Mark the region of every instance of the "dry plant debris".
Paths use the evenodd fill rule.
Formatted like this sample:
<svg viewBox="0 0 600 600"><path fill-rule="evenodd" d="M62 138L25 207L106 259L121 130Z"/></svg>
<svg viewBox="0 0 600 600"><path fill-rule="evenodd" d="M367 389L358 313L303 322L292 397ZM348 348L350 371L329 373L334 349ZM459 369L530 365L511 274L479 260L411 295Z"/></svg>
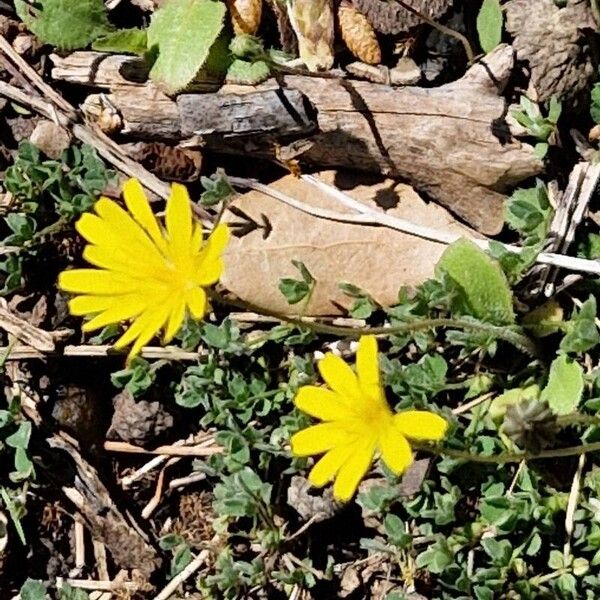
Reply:
<svg viewBox="0 0 600 600"><path fill-rule="evenodd" d="M174 597L232 600L351 598L355 600L573 599L599 597L600 426L598 137L600 92L591 64L597 37L598 4L572 0L442 2L363 0L54 0L0 2L0 532L0 597L30 600L167 600Z"/></svg>
<svg viewBox="0 0 600 600"><path fill-rule="evenodd" d="M514 38L513 45L519 60L527 62L531 73L531 85L538 100L545 101L555 96L565 100L575 99L590 88L594 72L594 66L590 44L589 35L596 28L589 2L579 0L568 0L562 8L551 0L509 0L505 5L507 30Z"/></svg>

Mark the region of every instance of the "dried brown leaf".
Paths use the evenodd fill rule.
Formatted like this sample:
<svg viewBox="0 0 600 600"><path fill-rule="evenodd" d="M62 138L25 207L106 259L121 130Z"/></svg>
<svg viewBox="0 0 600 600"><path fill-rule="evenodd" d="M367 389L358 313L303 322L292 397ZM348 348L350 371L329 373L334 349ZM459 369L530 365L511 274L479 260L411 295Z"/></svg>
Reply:
<svg viewBox="0 0 600 600"><path fill-rule="evenodd" d="M326 220L301 212L263 194L252 191L238 198L233 204L237 214L226 216L234 231L247 231L246 236L231 239L225 259L226 268L221 282L240 298L267 309L288 312L293 312L278 288L279 278L296 276L291 259L303 261L318 282L307 309L307 314L320 315L339 314L353 302L338 289L339 282L350 282L362 288L384 306L396 302L399 287L414 286L433 275L435 264L446 246L386 228L343 223ZM373 181L349 174L343 186L351 196L375 207L375 199L387 206L398 204L387 213L413 222L442 230L472 235L471 231L454 220L446 210L431 203L427 204L408 186L389 179L373 185ZM346 209L308 184L292 176L287 176L272 184L273 188L307 204L341 212ZM342 186L342 176L331 171L318 175L325 180Z"/></svg>

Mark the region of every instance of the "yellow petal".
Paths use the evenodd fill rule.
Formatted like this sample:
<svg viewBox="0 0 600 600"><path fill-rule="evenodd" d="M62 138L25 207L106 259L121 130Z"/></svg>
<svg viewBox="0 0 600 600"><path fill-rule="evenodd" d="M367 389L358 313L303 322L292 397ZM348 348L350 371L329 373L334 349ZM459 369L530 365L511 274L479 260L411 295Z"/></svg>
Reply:
<svg viewBox="0 0 600 600"><path fill-rule="evenodd" d="M448 427L448 422L442 417L432 412L426 411L409 410L394 415L393 419L395 428L409 439L418 440L427 440L438 441L444 438Z"/></svg>
<svg viewBox="0 0 600 600"><path fill-rule="evenodd" d="M156 336L163 327L169 318L170 308L167 304L158 308L153 312L140 333L132 347L128 355L128 361L135 357L150 340Z"/></svg>
<svg viewBox="0 0 600 600"><path fill-rule="evenodd" d="M191 244L191 248L192 254L196 255L200 250L202 246L203 238L203 229L201 224L196 223L194 227Z"/></svg>
<svg viewBox="0 0 600 600"><path fill-rule="evenodd" d="M139 352L142 346L153 337L157 334L168 318L170 306L166 299L158 305L149 308L142 313L134 320L132 324L114 344L115 349L121 349L128 345L136 339L136 343L129 355L129 359ZM139 344L141 338L143 343Z"/></svg>
<svg viewBox="0 0 600 600"><path fill-rule="evenodd" d="M377 341L374 335L369 335L360 337L356 357L356 367L360 388L365 395L372 399L378 399L382 397L382 393L380 381L380 375L378 357Z"/></svg>
<svg viewBox="0 0 600 600"><path fill-rule="evenodd" d="M115 234L120 238L120 245L124 245L129 252L144 253L148 253L156 259L161 257L157 247L144 230L132 217L132 216L115 202L106 198L101 198L94 204L94 209L99 216L103 219L108 227L113 229Z"/></svg>
<svg viewBox="0 0 600 600"><path fill-rule="evenodd" d="M79 295L71 299L68 304L70 314L76 316L81 316L101 312L111 307L116 301L114 296Z"/></svg>
<svg viewBox="0 0 600 600"><path fill-rule="evenodd" d="M298 391L294 400L295 405L304 412L316 418L326 421L330 421L347 419L351 419L356 415L348 408L348 403L343 401L336 393L324 388L313 386L303 386Z"/></svg>
<svg viewBox="0 0 600 600"><path fill-rule="evenodd" d="M205 269L210 269L210 265L221 257L230 237L230 230L226 224L221 223L213 229L200 253L198 255L196 262L197 271L201 272Z"/></svg>
<svg viewBox="0 0 600 600"><path fill-rule="evenodd" d="M97 215L89 213L84 213L78 220L75 225L76 229L85 240L92 244L110 246L116 242L120 243L118 238L113 230L109 228L105 222Z"/></svg>
<svg viewBox="0 0 600 600"><path fill-rule="evenodd" d="M344 464L340 468L334 483L333 492L334 498L342 502L350 500L355 493L358 486L370 468L374 456L375 448L375 441L371 439L362 439L355 447L352 454Z"/></svg>
<svg viewBox="0 0 600 600"><path fill-rule="evenodd" d="M338 423L332 422L328 422L312 426L297 433L291 437L291 443L292 453L297 456L306 456L323 453L340 444L346 445L350 441L348 431Z"/></svg>
<svg viewBox="0 0 600 600"><path fill-rule="evenodd" d="M353 445L343 445L335 447L318 460L310 472L308 478L311 484L317 487L321 487L333 480L335 476L341 467L350 457L354 449Z"/></svg>
<svg viewBox="0 0 600 600"><path fill-rule="evenodd" d="M202 261L201 265L196 270L193 276L194 280L198 285L209 286L214 284L219 281L220 278L224 269L223 260L219 258L210 262L206 261Z"/></svg>
<svg viewBox="0 0 600 600"><path fill-rule="evenodd" d="M159 279L161 275L163 279L167 278L166 264L163 262L153 261L147 252L138 254L131 252L127 252L115 245L89 245L84 248L83 258L89 263L96 267L121 272L135 279L142 278Z"/></svg>
<svg viewBox="0 0 600 600"><path fill-rule="evenodd" d="M185 301L193 317L198 320L204 317L208 309L206 293L203 289L198 287L199 288L193 288L185 292Z"/></svg>
<svg viewBox="0 0 600 600"><path fill-rule="evenodd" d="M72 269L60 273L58 280L58 286L61 290L69 292L96 295L116 295L135 292L138 286L136 281L124 275L108 271L96 269Z"/></svg>
<svg viewBox="0 0 600 600"><path fill-rule="evenodd" d="M169 246L172 251L172 258L176 261L183 260L184 257L191 254L192 230L193 226L192 213L187 189L182 184L174 183L171 188L171 193L166 206L165 222L169 241Z"/></svg>
<svg viewBox="0 0 600 600"><path fill-rule="evenodd" d="M147 199L140 182L134 179L130 179L123 185L123 193L126 206L134 218L139 224L148 234L158 248L164 253L166 252L166 243L159 225Z"/></svg>
<svg viewBox="0 0 600 600"><path fill-rule="evenodd" d="M181 327L185 316L185 302L183 298L178 298L171 310L165 332L164 341L165 344L169 343L177 333Z"/></svg>
<svg viewBox="0 0 600 600"><path fill-rule="evenodd" d="M389 469L394 473L398 475L402 474L413 461L412 451L408 442L404 436L400 433L396 427L390 426L384 431L379 440L379 445L381 453L381 457Z"/></svg>
<svg viewBox="0 0 600 600"><path fill-rule="evenodd" d="M137 294L128 295L113 297L111 306L83 325L82 330L86 332L90 332L114 323L118 323L125 320L133 319L147 309L147 297Z"/></svg>
<svg viewBox="0 0 600 600"><path fill-rule="evenodd" d="M341 396L357 403L363 403L362 396L356 375L349 365L339 357L331 353L327 353L318 363L318 368L323 378L330 388Z"/></svg>

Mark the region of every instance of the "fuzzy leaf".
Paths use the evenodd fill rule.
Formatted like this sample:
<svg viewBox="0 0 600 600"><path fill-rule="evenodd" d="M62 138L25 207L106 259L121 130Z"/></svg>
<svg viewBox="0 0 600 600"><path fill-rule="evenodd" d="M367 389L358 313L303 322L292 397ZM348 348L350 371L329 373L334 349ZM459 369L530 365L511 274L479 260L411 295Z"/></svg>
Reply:
<svg viewBox="0 0 600 600"><path fill-rule="evenodd" d="M15 0L15 7L19 16L27 26L41 41L65 50L72 50L86 47L97 38L110 32L112 28L108 21L107 12L102 0L40 0L41 9L35 12L31 11L31 5L23 0Z"/></svg>
<svg viewBox="0 0 600 600"><path fill-rule="evenodd" d="M465 312L474 317L499 325L514 324L515 317L512 304L512 294L507 279L498 263L492 259L472 242L465 239L461 239L451 245L445 250L436 266L436 274L440 276L445 273L457 286L460 296L459 300L461 305L459 312Z"/></svg>
<svg viewBox="0 0 600 600"><path fill-rule="evenodd" d="M247 60L235 59L227 71L227 81L234 84L245 85L256 85L268 79L270 75L270 68L267 63L261 60L253 62L245 61Z"/></svg>
<svg viewBox="0 0 600 600"><path fill-rule="evenodd" d="M165 87L168 92L173 93L183 89L194 79L207 60L211 48L219 36L223 27L226 10L225 4L216 0L169 0L154 13L148 31L148 48L158 50L158 56L150 72L151 78Z"/></svg>
<svg viewBox="0 0 600 600"><path fill-rule="evenodd" d="M580 402L584 386L583 370L579 363L572 361L565 355L560 355L551 363L549 378L546 387L542 390L541 399L546 400L555 414L560 415L568 414L574 411Z"/></svg>
<svg viewBox="0 0 600 600"><path fill-rule="evenodd" d="M583 304L580 310L575 312L567 324L567 332L561 342L560 347L563 352L583 353L593 348L600 343L600 334L595 320L597 315L597 308L595 296L590 296Z"/></svg>
<svg viewBox="0 0 600 600"><path fill-rule="evenodd" d="M499 0L484 0L477 18L477 28L480 44L485 53L488 53L496 47L501 41L503 21L503 16Z"/></svg>
<svg viewBox="0 0 600 600"><path fill-rule="evenodd" d="M514 406L520 403L524 400L535 399L539 397L540 389L537 383L529 386L521 388L515 388L507 390L492 400L488 410L488 414L496 424L500 424L504 417L509 406Z"/></svg>
<svg viewBox="0 0 600 600"><path fill-rule="evenodd" d="M113 52L120 53L127 53L139 55L143 55L147 49L147 34L146 30L135 28L125 29L112 32L95 40L92 44L92 48L97 51Z"/></svg>

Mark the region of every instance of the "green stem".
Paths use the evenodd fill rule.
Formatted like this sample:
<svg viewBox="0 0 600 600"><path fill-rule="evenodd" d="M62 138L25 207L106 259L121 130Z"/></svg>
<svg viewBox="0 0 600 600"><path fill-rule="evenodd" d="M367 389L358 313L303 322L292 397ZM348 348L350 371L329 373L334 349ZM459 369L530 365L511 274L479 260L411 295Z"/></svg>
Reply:
<svg viewBox="0 0 600 600"><path fill-rule="evenodd" d="M501 464L519 462L523 460L535 460L576 456L586 453L600 451L600 442L579 445L542 451L538 453L528 452L522 452L514 453L508 452L492 455L487 455L475 454L470 452L437 446L433 446L416 442L411 442L412 448L433 454L463 460L470 462L493 464Z"/></svg>
<svg viewBox="0 0 600 600"><path fill-rule="evenodd" d="M267 310L247 302L236 299L226 298L214 290L209 292L211 299L221 303L275 318L281 321L308 328L316 332L344 337L358 338L363 335L390 335L417 331L439 327L455 328L459 329L477 331L488 334L495 338L505 341L525 353L533 357L540 357L540 352L535 343L525 335L507 328L480 322L474 322L466 319L438 318L421 319L399 325L383 327L349 327L332 325L299 317L294 317L275 311Z"/></svg>

